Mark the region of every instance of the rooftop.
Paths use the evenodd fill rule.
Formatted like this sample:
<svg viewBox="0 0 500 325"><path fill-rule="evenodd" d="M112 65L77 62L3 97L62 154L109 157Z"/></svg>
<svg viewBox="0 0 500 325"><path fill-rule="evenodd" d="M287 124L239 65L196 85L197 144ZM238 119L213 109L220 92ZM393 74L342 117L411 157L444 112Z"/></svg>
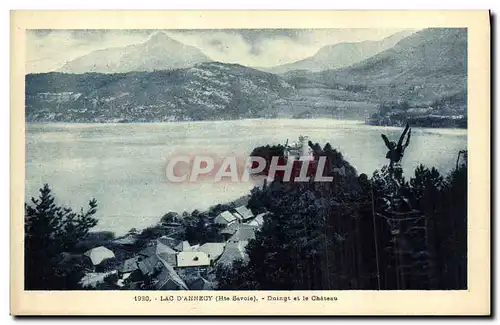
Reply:
<svg viewBox="0 0 500 325"><path fill-rule="evenodd" d="M104 261L104 260L112 258L116 258L113 252L107 248L103 246L99 246L91 249L84 254L84 255L89 257L91 260L93 265L98 265Z"/></svg>
<svg viewBox="0 0 500 325"><path fill-rule="evenodd" d="M257 231L258 227L253 225L245 224L240 224L236 231L230 238L228 242L248 241L252 239L255 239L255 232Z"/></svg>
<svg viewBox="0 0 500 325"><path fill-rule="evenodd" d="M251 210L250 210L245 206L241 206L236 208L235 207L236 212L241 216L243 220L246 220L251 218L254 216Z"/></svg>
<svg viewBox="0 0 500 325"><path fill-rule="evenodd" d="M225 211L221 213L216 217L216 223L221 223L221 221L224 220L226 224L227 223L230 223L237 220L237 219L232 213L228 211ZM217 220L218 218L219 220ZM221 220L219 219L223 219Z"/></svg>
<svg viewBox="0 0 500 325"><path fill-rule="evenodd" d="M205 252L179 252L177 255L177 267L184 267L205 266L209 266L210 264L210 260L208 256Z"/></svg>
<svg viewBox="0 0 500 325"><path fill-rule="evenodd" d="M212 261L214 261L218 259L223 252L225 247L226 243L206 243L199 247L197 251L205 252Z"/></svg>
<svg viewBox="0 0 500 325"><path fill-rule="evenodd" d="M240 259L247 263L248 257L246 253L245 248L248 243L247 241L241 241L239 242L228 242L223 253L217 262L218 265L232 266L233 261Z"/></svg>

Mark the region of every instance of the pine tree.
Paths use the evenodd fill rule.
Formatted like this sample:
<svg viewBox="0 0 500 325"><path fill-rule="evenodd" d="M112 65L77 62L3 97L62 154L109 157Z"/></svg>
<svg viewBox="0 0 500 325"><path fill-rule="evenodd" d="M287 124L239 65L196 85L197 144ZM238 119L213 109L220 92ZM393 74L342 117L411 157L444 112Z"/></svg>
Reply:
<svg viewBox="0 0 500 325"><path fill-rule="evenodd" d="M97 219L93 217L96 213L97 203L93 198L89 203L89 208L85 213L82 208L80 213L75 213L69 208L56 205L55 200L48 185L46 184L40 190L39 199L31 198L32 205L25 204L25 289L32 290L55 289L65 289L69 285L64 277L73 272L72 270L61 270L57 262L63 252L72 252L78 242L82 240L97 223Z"/></svg>

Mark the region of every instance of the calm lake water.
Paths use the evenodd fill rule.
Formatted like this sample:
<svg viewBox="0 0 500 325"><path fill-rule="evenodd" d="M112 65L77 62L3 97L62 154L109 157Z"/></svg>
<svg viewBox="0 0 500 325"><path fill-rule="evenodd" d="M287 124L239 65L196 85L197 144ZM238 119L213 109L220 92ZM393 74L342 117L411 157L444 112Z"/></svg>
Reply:
<svg viewBox="0 0 500 325"><path fill-rule="evenodd" d="M387 162L385 155L387 150L379 134L384 133L396 142L402 128L367 126L361 122L326 120L254 120L137 124L28 124L26 134L26 200L38 194L38 190L45 182L51 186L58 202L76 209L87 204L88 200L95 196L99 204L98 211L99 223L95 230L110 230L120 235L133 227L143 228L156 223L163 214L169 211L191 211L195 209L203 210L215 204L227 202L247 194L254 184L246 182L236 183L220 183L210 182L174 184L165 180L165 168L168 157L180 154L209 154L246 156L257 146L296 141L299 135L307 135L313 141L323 145L327 142L340 150L348 161L361 173L371 174ZM452 169L456 161L458 151L467 148L467 130L413 128L410 146L405 154L403 165L406 175L410 176L418 164L434 166L444 173Z"/></svg>

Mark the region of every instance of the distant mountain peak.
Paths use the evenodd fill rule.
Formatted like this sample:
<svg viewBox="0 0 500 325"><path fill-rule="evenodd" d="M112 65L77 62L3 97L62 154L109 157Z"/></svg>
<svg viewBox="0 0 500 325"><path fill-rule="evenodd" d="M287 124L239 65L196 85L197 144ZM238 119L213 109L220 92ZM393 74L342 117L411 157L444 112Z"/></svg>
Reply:
<svg viewBox="0 0 500 325"><path fill-rule="evenodd" d="M146 42L146 43L151 44L172 44L172 43L181 45L183 44L179 42L170 37L164 32L157 32L151 36Z"/></svg>
<svg viewBox="0 0 500 325"><path fill-rule="evenodd" d="M189 67L202 62L213 61L196 47L184 44L172 38L166 32L157 32L152 35L145 42L127 46L94 51L87 55L78 58L65 64L59 71L70 73L84 73L88 72L109 73L122 73L134 71L147 71L176 69Z"/></svg>

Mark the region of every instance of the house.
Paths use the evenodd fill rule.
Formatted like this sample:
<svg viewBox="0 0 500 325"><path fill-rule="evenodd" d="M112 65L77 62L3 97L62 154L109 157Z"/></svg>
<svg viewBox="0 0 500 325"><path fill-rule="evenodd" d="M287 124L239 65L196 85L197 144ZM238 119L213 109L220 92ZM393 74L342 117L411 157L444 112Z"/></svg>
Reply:
<svg viewBox="0 0 500 325"><path fill-rule="evenodd" d="M179 252L177 255L177 261L176 266L179 267L193 267L206 266L210 266L210 259L207 254L208 253L202 252Z"/></svg>
<svg viewBox="0 0 500 325"><path fill-rule="evenodd" d="M259 214L252 220L246 223L248 225L255 226L261 228L264 223L264 216L268 214L266 213L262 213L260 214Z"/></svg>
<svg viewBox="0 0 500 325"><path fill-rule="evenodd" d="M182 280L172 266L164 260L161 256L154 255L139 262L139 268L142 274L148 277L149 280L144 282L148 283L147 287L157 290L188 290L187 284ZM140 289L140 283L143 281L129 281L129 289ZM123 278L117 286L123 286L128 279Z"/></svg>
<svg viewBox="0 0 500 325"><path fill-rule="evenodd" d="M181 244L181 240L175 238L171 236L165 236L162 236L157 239L157 242L159 242L167 246L172 248L177 246L180 242Z"/></svg>
<svg viewBox="0 0 500 325"><path fill-rule="evenodd" d="M214 290L215 285L211 282L200 276L189 284L190 291L191 290Z"/></svg>
<svg viewBox="0 0 500 325"><path fill-rule="evenodd" d="M175 266L177 262L177 254L179 253L175 252L174 254L166 252L159 252L161 253L157 253L157 257L161 258L160 259L173 266Z"/></svg>
<svg viewBox="0 0 500 325"><path fill-rule="evenodd" d="M215 262L222 254L224 250L226 243L206 243L202 245L196 250L198 251L206 253L209 259L213 262Z"/></svg>
<svg viewBox="0 0 500 325"><path fill-rule="evenodd" d="M224 240L227 241L238 229L240 225L240 224L235 222L231 224L225 228L220 232Z"/></svg>
<svg viewBox="0 0 500 325"><path fill-rule="evenodd" d="M255 239L255 233L259 227L247 224L240 224L235 233L229 238L228 242L233 242L235 243L243 241L248 241L254 239Z"/></svg>
<svg viewBox="0 0 500 325"><path fill-rule="evenodd" d="M161 269L160 273L156 275L153 281L153 287L157 290L188 290L188 287L184 281L180 277L171 265L165 261L160 258L159 259L161 262L163 267Z"/></svg>
<svg viewBox="0 0 500 325"><path fill-rule="evenodd" d="M243 262L248 262L248 256L246 253L245 249L248 242L244 241L238 242L228 242L226 245L223 253L218 260L216 264L221 265L232 267L233 261L240 260L245 261Z"/></svg>
<svg viewBox="0 0 500 325"><path fill-rule="evenodd" d="M188 241L184 241L180 243L174 248L179 252L190 251L191 249L191 247Z"/></svg>
<svg viewBox="0 0 500 325"><path fill-rule="evenodd" d="M214 219L214 221L216 224L225 225L227 226L237 221L238 220L232 213L228 211L225 211L221 213Z"/></svg>
<svg viewBox="0 0 500 325"><path fill-rule="evenodd" d="M84 255L90 258L91 261L94 266L101 264L104 260L111 259L115 258L115 254L110 250L107 248L103 246L99 246L89 250Z"/></svg>
<svg viewBox="0 0 500 325"><path fill-rule="evenodd" d="M235 211L234 216L239 215L242 222L243 222L250 219L254 217L254 216L251 210L250 210L245 206L241 206L236 208L235 209L236 213Z"/></svg>
<svg viewBox="0 0 500 325"><path fill-rule="evenodd" d="M165 240L165 239L166 238L162 237L157 239L156 244L156 256L160 258L162 260L170 264L171 265L176 265L176 255L179 252L167 245L166 243L172 243L172 241ZM190 244L186 242L188 246Z"/></svg>
<svg viewBox="0 0 500 325"><path fill-rule="evenodd" d="M157 239L156 248L156 254L164 253L171 254L176 254L177 252L163 241L161 238L159 238Z"/></svg>
<svg viewBox="0 0 500 325"><path fill-rule="evenodd" d="M117 283L118 286L123 287L127 282L134 281L140 281L142 278L142 272L139 267L139 264L141 260L141 257L137 256L132 258L131 258L124 261L123 264L118 267L118 274L120 278Z"/></svg>
<svg viewBox="0 0 500 325"><path fill-rule="evenodd" d="M124 261L123 264L118 267L118 271L121 273L125 274L126 273L130 273L135 271L139 268L138 264L140 260L140 257L138 256L131 258Z"/></svg>
<svg viewBox="0 0 500 325"><path fill-rule="evenodd" d="M238 223L244 222L243 221L243 217L239 214L236 212L230 212L235 218L237 222Z"/></svg>
<svg viewBox="0 0 500 325"><path fill-rule="evenodd" d="M163 265L159 258L155 255L153 255L139 262L138 266L143 275L148 276L152 276L159 272L163 266Z"/></svg>
<svg viewBox="0 0 500 325"><path fill-rule="evenodd" d="M188 287L182 279L178 275L174 275L165 268L164 267L159 275L158 275L156 280L153 285L155 290L189 290Z"/></svg>
<svg viewBox="0 0 500 325"><path fill-rule="evenodd" d="M139 252L139 253L137 254L143 258L148 258L155 255L156 253L156 249L155 245L151 245L149 246L148 246Z"/></svg>

